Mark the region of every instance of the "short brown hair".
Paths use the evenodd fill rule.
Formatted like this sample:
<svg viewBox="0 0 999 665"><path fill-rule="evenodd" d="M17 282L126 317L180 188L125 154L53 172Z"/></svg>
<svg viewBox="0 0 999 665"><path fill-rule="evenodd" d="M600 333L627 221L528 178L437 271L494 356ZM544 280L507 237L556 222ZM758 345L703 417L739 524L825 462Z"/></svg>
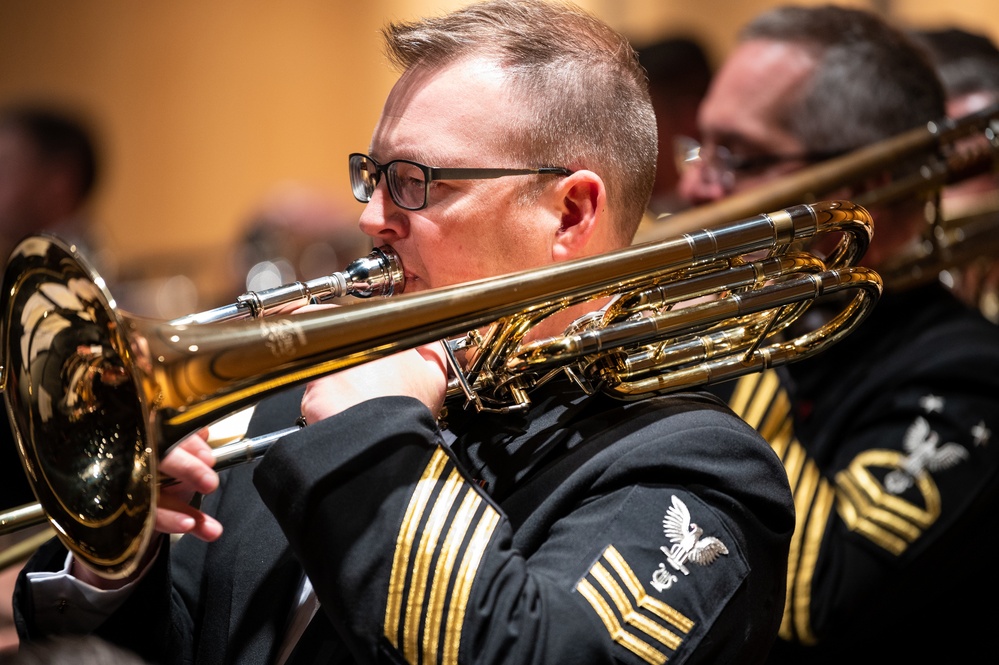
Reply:
<svg viewBox="0 0 999 665"><path fill-rule="evenodd" d="M831 5L813 7L783 6L761 14L740 32L741 41L758 39L794 43L814 54L817 66L808 86L784 107L784 123L788 130L801 141L807 152L831 154L853 150L891 137L945 116L945 94L935 71L925 52L910 36L868 11Z"/></svg>
<svg viewBox="0 0 999 665"><path fill-rule="evenodd" d="M595 17L572 4L553 0L489 0L443 15L413 22L389 24L383 31L389 57L402 72L414 68L436 69L469 57L484 57L495 61L506 71L511 86L523 94L524 126L512 129L511 144L527 166L555 165L593 170L606 181L609 203L625 243L629 242L648 204L655 173L657 142L655 115L650 100L645 72L628 40Z"/></svg>

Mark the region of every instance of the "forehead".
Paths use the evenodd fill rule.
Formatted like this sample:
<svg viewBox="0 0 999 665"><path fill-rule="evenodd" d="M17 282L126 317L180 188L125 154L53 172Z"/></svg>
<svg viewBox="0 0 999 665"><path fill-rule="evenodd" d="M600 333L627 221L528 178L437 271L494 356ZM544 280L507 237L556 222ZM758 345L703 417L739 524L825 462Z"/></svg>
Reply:
<svg viewBox="0 0 999 665"><path fill-rule="evenodd" d="M717 73L699 112L699 124L707 136L718 142L735 140L773 147L782 147L798 143L780 124L780 110L805 89L816 64L814 56L801 45L765 40L751 40L738 45Z"/></svg>
<svg viewBox="0 0 999 665"><path fill-rule="evenodd" d="M511 94L507 79L499 66L491 61L477 58L464 60L447 66L428 70L417 68L409 70L402 75L388 97L372 140L372 155L380 161L403 158L412 159L438 165L439 160L470 152L481 157L498 151L508 143L512 128L516 126L519 106Z"/></svg>

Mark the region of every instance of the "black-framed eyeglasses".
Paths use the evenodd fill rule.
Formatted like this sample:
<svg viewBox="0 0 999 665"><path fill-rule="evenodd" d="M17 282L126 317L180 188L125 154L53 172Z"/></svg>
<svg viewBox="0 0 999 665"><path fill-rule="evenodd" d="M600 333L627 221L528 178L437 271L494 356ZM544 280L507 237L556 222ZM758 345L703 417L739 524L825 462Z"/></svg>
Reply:
<svg viewBox="0 0 999 665"><path fill-rule="evenodd" d="M727 190L731 190L738 178L756 175L771 167L784 163L797 161L813 163L841 155L842 151L821 153L819 152L781 155L765 154L746 157L735 155L723 146L714 146L710 152L704 149L697 140L684 136L678 136L674 138L674 158L677 170L681 174L695 166L700 166L704 171L704 175L720 183Z"/></svg>
<svg viewBox="0 0 999 665"><path fill-rule="evenodd" d="M349 157L349 170L352 193L359 202L366 203L370 201L383 173L387 176L388 189L393 202L401 208L408 210L419 210L427 207L430 182L442 180L457 180L488 179L519 175L570 175L573 171L560 167L543 167L535 169L491 168L445 168L431 167L409 160L393 160L382 165L367 155L353 152Z"/></svg>

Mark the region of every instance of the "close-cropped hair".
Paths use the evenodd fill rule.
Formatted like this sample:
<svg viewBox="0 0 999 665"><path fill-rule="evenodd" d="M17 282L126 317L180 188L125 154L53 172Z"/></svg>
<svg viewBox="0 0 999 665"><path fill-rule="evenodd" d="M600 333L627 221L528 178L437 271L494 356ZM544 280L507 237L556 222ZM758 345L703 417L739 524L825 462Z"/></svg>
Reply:
<svg viewBox="0 0 999 665"><path fill-rule="evenodd" d="M648 204L654 180L657 149L656 119L649 95L646 75L630 42L594 16L571 3L554 0L488 0L448 14L407 23L392 23L383 30L388 56L400 70L443 68L464 59L482 58L496 62L506 74L508 84L522 105L522 126L511 127L507 149L527 167L552 166L592 170L604 180L623 241L629 242Z"/></svg>
<svg viewBox="0 0 999 665"><path fill-rule="evenodd" d="M999 48L986 36L955 28L947 28L938 30L929 30L913 33L918 42L924 45L927 49L932 61L936 64L939 75L949 96L958 96L979 92L990 92L999 97Z"/></svg>
<svg viewBox="0 0 999 665"><path fill-rule="evenodd" d="M783 121L787 129L803 143L806 151L831 154L848 151L886 139L945 116L945 92L925 51L909 36L869 11L832 5L814 7L782 6L760 15L740 32L740 41L763 40L794 43L805 48L817 61L816 69L805 89L785 106Z"/></svg>

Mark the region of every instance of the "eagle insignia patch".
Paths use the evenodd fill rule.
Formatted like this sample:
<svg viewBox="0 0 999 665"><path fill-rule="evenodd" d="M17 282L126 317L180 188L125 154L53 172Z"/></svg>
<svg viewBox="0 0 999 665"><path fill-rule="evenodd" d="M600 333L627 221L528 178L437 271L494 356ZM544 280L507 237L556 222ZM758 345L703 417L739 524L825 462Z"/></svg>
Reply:
<svg viewBox="0 0 999 665"><path fill-rule="evenodd" d="M916 478L923 472L931 472L946 469L968 458L968 452L963 446L952 442L940 444L938 435L923 417L917 417L907 430L903 443L907 454L900 462L897 468L886 474L884 485L887 490L893 494L900 494L913 484Z"/></svg>
<svg viewBox="0 0 999 665"><path fill-rule="evenodd" d="M721 555L726 555L730 552L721 540L713 536L705 536L701 527L696 523L691 521L691 515L685 503L674 495L670 506L662 522L665 536L669 539L671 546L661 546L661 551L667 556L667 561L674 570L689 576L688 562L704 566L710 565ZM652 586L660 592L671 587L678 579L661 563L658 570L653 573Z"/></svg>

